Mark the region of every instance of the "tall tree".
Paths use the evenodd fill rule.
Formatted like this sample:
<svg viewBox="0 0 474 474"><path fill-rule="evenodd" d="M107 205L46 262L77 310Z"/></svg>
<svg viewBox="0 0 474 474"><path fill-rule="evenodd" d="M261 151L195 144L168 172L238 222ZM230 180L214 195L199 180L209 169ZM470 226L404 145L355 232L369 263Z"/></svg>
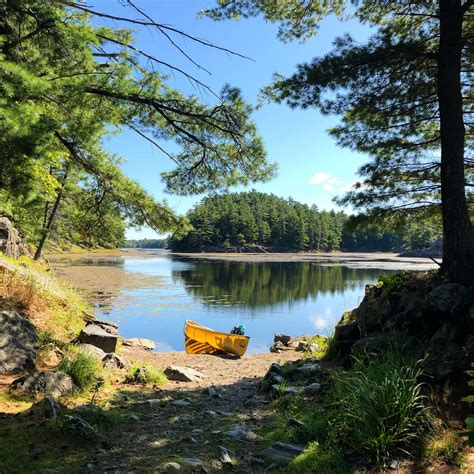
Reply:
<svg viewBox="0 0 474 474"><path fill-rule="evenodd" d="M126 220L137 225L147 224L159 232L175 230L184 224L165 203L158 203L139 186L120 172L117 158L108 152L103 143L106 135L128 128L152 144L176 164L173 170L163 174L167 189L174 193L189 194L270 178L275 168L267 163L262 142L250 117L251 109L243 100L238 89L226 85L219 94L214 93L199 79L139 47L129 27L153 29L195 65L200 67L178 43L176 38L185 38L203 46L229 51L154 20L133 1L121 2L129 15L117 16L78 0L2 0L0 4L0 180L1 208L13 208L20 196L39 195L42 183L46 183L49 194L44 202L56 202L61 184L50 171L51 167L61 169L74 168L79 183L91 176L102 192L115 202ZM207 94L207 103L194 95L187 95L170 87L168 77L160 68L182 75ZM57 205L48 210L47 224L52 224L62 197L62 191ZM167 140L178 144L174 154L165 148Z"/></svg>
<svg viewBox="0 0 474 474"><path fill-rule="evenodd" d="M341 124L330 131L339 144L370 155L371 161L359 170L364 178L340 203L351 203L377 216L389 212L426 214L441 211L443 223L444 251L442 270L453 281L469 284L474 283L474 232L470 217L474 204L472 177L474 173L474 160L465 151L472 143L472 42L474 35L472 8L473 0L404 1L362 0L325 2L313 0L290 0L286 2L255 0L242 1L218 0L218 6L203 13L217 19L262 15L269 21L280 23L279 35L282 40L298 39L303 40L316 33L319 22L329 13L335 13L342 18L352 15L376 28L376 33L363 45L347 35L335 40L333 51L307 64L299 65L296 73L290 77L276 76L274 82L263 91L268 99L287 103L293 107L317 107L324 113L333 113L341 116Z"/></svg>

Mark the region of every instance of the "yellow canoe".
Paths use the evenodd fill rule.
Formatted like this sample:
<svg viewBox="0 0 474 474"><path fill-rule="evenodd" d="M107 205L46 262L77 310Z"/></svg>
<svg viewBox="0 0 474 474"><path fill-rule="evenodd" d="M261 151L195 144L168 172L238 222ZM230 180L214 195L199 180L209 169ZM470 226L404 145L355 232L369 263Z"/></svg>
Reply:
<svg viewBox="0 0 474 474"><path fill-rule="evenodd" d="M191 354L211 354L222 351L239 356L243 356L247 349L250 337L246 336L215 331L190 320L186 320L184 328L186 353Z"/></svg>

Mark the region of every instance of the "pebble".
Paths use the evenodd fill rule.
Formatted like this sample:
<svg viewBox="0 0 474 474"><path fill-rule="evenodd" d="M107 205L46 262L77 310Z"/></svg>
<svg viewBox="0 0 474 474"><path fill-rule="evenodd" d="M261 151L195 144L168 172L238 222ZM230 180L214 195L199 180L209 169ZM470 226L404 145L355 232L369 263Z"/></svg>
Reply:
<svg viewBox="0 0 474 474"><path fill-rule="evenodd" d="M183 407L191 405L191 402L184 400L179 399L172 402L172 404L179 407Z"/></svg>
<svg viewBox="0 0 474 474"><path fill-rule="evenodd" d="M175 462L169 462L160 466L160 470L167 471L171 470L175 470L177 471L181 469L181 465Z"/></svg>

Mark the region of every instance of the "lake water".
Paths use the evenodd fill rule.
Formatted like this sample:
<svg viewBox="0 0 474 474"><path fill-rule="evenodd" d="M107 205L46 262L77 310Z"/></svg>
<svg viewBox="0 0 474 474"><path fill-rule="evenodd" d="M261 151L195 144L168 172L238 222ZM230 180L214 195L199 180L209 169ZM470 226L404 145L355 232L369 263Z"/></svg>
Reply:
<svg viewBox="0 0 474 474"><path fill-rule="evenodd" d="M191 319L217 330L228 332L235 325L243 324L250 339L248 354L267 352L275 333L283 333L291 335L314 334L330 335L343 312L358 305L363 297L365 284L376 282L379 274L394 271L375 267L373 261L369 268L352 268L340 262L331 265L326 262L298 261L283 262L267 261L260 262L250 261L206 260L172 255L167 252L153 251L131 256L120 257L104 260L79 260L67 263L67 267L88 268L91 275L109 268L119 275L122 281L117 290L104 295L104 300L97 305L96 317L115 321L120 324L120 333L124 338L143 337L156 341L158 351L184 351L183 325L186 319ZM133 285L123 285L129 281L135 281ZM102 282L109 277L100 276ZM100 284L95 284L95 288L101 288ZM84 275L84 269L77 272Z"/></svg>

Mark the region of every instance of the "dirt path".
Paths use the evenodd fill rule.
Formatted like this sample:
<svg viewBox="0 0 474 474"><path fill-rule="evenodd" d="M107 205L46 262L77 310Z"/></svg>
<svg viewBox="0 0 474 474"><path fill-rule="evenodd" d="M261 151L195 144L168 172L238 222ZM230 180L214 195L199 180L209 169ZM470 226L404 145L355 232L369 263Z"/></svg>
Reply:
<svg viewBox="0 0 474 474"><path fill-rule="evenodd" d="M208 355L192 356L180 352L168 353L153 353L133 348L124 347L120 354L131 360L148 363L163 368L172 365L192 367L207 377L201 382L179 382L169 381L164 387L148 390L138 387L132 390L122 387L116 393L109 409L122 413L130 412L130 421L124 426L111 432L106 443L96 450L84 467L90 472L119 471L135 471L158 472L166 462L178 462L181 466L181 472L263 472L273 461L260 457L264 446L261 439L234 439L224 433L230 429L241 426L256 433L268 424L272 416L268 396L259 390L259 383L271 364L275 362L282 363L300 358L300 354L293 351L277 354L270 353L245 357L241 359L226 359ZM228 449L237 463L234 467L220 462L220 445ZM218 390L218 396L210 395L208 389L212 386Z"/></svg>

